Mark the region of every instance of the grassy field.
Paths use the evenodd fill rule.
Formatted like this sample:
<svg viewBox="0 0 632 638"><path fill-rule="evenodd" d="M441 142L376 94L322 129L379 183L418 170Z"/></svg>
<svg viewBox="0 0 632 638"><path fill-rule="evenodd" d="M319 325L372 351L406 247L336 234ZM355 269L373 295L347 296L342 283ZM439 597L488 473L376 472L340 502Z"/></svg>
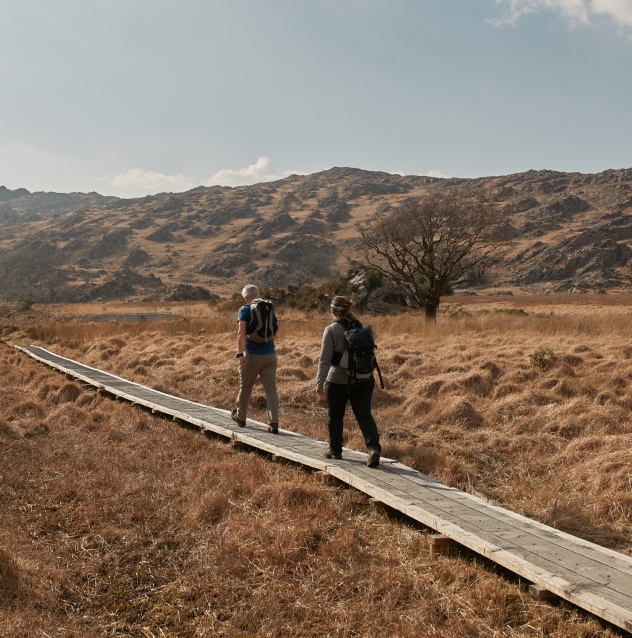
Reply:
<svg viewBox="0 0 632 638"><path fill-rule="evenodd" d="M539 602L529 596L524 582L465 550L430 560L423 531L405 520L387 518L372 509L364 496L348 488L319 485L308 471L244 452L97 394L32 361L8 346L0 346L0 636L35 636L617 636L620 632L563 602ZM362 318L375 328L386 389L377 391L373 402L385 454L454 486L578 536L632 556L632 389L632 295L608 295L553 297L454 297L442 306L437 323L426 323L418 314ZM221 311L204 304L110 304L44 308L0 318L3 338L13 343L31 343L152 387L220 408L232 408L239 385L235 360L236 310ZM325 314L278 310L283 325L278 339L281 427L325 440L326 410L313 385ZM171 321L85 322L82 315L172 312ZM349 418L346 446L363 450L360 432ZM264 421L265 398L257 387L250 416Z"/></svg>

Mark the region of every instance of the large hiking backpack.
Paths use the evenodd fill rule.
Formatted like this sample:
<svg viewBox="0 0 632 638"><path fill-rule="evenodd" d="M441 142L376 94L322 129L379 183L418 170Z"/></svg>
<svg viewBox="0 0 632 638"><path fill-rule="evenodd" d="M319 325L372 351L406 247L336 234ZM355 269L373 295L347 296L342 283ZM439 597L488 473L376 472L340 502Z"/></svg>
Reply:
<svg viewBox="0 0 632 638"><path fill-rule="evenodd" d="M278 330L278 322L274 310L272 302L268 300L256 299L250 303L250 312L251 318L247 327L247 340L262 343L266 342L272 339Z"/></svg>
<svg viewBox="0 0 632 638"><path fill-rule="evenodd" d="M381 387L385 388L375 353L377 346L374 342L373 333L370 326L364 328L358 320L338 320L347 329L345 332L346 348L340 357L339 366L349 371L349 384L353 380L369 379L373 377L373 371L377 370L380 381Z"/></svg>

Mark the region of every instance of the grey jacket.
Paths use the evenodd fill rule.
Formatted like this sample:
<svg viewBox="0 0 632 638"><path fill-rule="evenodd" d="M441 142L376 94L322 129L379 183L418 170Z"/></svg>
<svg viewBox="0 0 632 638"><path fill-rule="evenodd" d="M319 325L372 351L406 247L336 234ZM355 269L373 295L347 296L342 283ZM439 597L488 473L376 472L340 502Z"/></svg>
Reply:
<svg viewBox="0 0 632 638"><path fill-rule="evenodd" d="M344 334L347 330L340 322L333 322L324 329L321 348L316 381L317 390L323 390L325 383L345 384L349 383L349 371L342 368L332 363L334 352L343 353L346 347L346 340ZM353 383L357 382L366 381L366 379L355 380L354 378ZM369 325L365 328L371 329Z"/></svg>

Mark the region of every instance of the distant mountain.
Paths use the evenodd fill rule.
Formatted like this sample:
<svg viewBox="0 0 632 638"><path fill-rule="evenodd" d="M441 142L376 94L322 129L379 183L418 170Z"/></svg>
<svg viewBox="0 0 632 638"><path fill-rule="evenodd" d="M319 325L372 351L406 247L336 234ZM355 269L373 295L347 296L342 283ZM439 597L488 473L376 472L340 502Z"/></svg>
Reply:
<svg viewBox="0 0 632 638"><path fill-rule="evenodd" d="M334 168L318 173L244 187L199 187L184 193L169 193L129 200L90 194L31 193L0 188L0 294L9 299L32 287L37 297L48 300L142 297L163 286L188 285L202 287L219 295L236 292L248 281L270 286L317 282L340 275L361 263L358 226L387 213L407 198L424 194L429 188L447 188L466 184L489 188L505 218L503 231L509 250L475 289L502 289L532 292L629 288L632 280L632 169L610 170L595 174L566 173L544 170L475 179L445 179L400 175L349 168Z"/></svg>
<svg viewBox="0 0 632 638"><path fill-rule="evenodd" d="M21 188L16 190L12 190L8 189L4 186L0 186L0 202L8 201L15 198L24 196L29 194L28 190Z"/></svg>
<svg viewBox="0 0 632 638"><path fill-rule="evenodd" d="M67 194L47 192L40 192L32 193L23 188L12 190L8 189L4 186L0 186L0 218L7 219L13 217L32 221L41 218L52 217L79 210L108 204L113 202L120 201L120 198L100 195L94 192L90 193L71 193Z"/></svg>

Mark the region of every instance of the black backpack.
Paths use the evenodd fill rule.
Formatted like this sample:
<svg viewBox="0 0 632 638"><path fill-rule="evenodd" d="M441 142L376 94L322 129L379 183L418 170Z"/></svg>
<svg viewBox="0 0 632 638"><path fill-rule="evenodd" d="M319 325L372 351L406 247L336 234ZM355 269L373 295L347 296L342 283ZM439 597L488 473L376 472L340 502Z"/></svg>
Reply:
<svg viewBox="0 0 632 638"><path fill-rule="evenodd" d="M338 365L343 368L349 370L349 384L353 380L369 379L373 377L373 371L377 370L380 381L381 387L385 388L375 353L377 346L374 342L373 332L370 327L364 328L360 321L343 319L338 321L348 330L345 331L346 349L340 356Z"/></svg>
<svg viewBox="0 0 632 638"><path fill-rule="evenodd" d="M256 299L250 303L250 313L251 317L247 327L247 340L255 342L263 343L272 339L278 330L278 323L272 302L268 300Z"/></svg>

